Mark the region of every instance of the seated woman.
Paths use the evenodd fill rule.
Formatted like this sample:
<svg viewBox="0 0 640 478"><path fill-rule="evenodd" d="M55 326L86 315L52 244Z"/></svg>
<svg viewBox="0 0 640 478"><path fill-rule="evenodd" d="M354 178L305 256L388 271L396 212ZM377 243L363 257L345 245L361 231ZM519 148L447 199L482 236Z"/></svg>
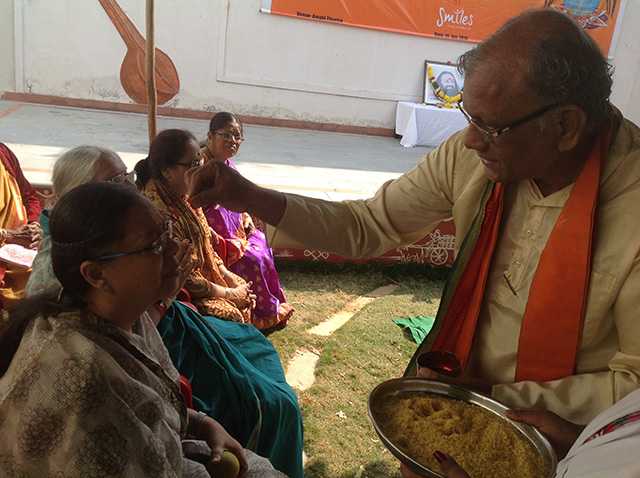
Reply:
<svg viewBox="0 0 640 478"><path fill-rule="evenodd" d="M181 240L188 240L193 246L198 264L186 281L185 286L191 297L191 301L203 315L211 315L227 320L238 322L250 322L251 309L255 304L255 296L250 289L251 285L227 269L213 248L212 241L217 239L206 222L201 209L194 210L185 199L187 188L185 180L185 173L188 169L201 165L202 161L197 142L192 134L185 130L170 129L160 132L151 143L148 157L138 162L135 168L138 177L136 183L144 195L149 198L165 219L173 221L175 236Z"/></svg>
<svg viewBox="0 0 640 478"><path fill-rule="evenodd" d="M25 178L17 158L13 152L4 144L0 142L0 247L9 244L35 250L41 238L41 228L37 221L41 207L36 191ZM0 310L10 307L24 298L25 294L24 290L32 268L18 265L0 260Z"/></svg>
<svg viewBox="0 0 640 478"><path fill-rule="evenodd" d="M163 299L168 309L157 325L175 366L191 382L195 409L204 411L224 426L226 430L246 448L270 459L274 466L291 477L302 477L302 446L303 426L296 395L286 381L278 353L268 339L250 324L231 322L208 316L202 316L179 301L172 301L179 288ZM123 183L136 190L131 181L135 179L115 152L95 146L85 145L73 149L63 154L54 164L52 181L55 194L59 199L78 184L99 181ZM27 287L27 296L32 297L45 291L57 296L61 286L53 273L51 262L51 240L49 236L49 210L44 210L41 215L44 239L34 262L34 270ZM181 275L188 274L191 246L181 245L184 256L181 265ZM158 313L155 304L149 313Z"/></svg>
<svg viewBox="0 0 640 478"><path fill-rule="evenodd" d="M51 228L53 268L63 287L60 294L43 294L13 307L0 325L0 414L2 426L0 437L0 474L34 476L149 476L209 477L204 465L182 456L181 440L186 433L207 442L205 460L219 461L223 450L230 450L240 460L242 477L249 467L242 446L213 419L186 407L178 385L179 376L147 311L177 287L180 278L178 246L171 238L171 228L150 203L132 188L102 182L82 185L66 194L53 209L50 224ZM271 476L283 476L272 469Z"/></svg>
<svg viewBox="0 0 640 478"><path fill-rule="evenodd" d="M253 284L252 288L257 296L256 305L252 312L251 321L259 330L287 325L294 310L287 302L281 289L277 272L274 265L273 253L267 245L264 233L254 227L251 216L247 213L237 213L216 205L210 205L202 208L210 226L224 239L226 254L222 258L229 269ZM236 155L241 145L243 130L242 124L236 116L226 112L216 113L211 120L207 138L202 151L205 161L220 161L235 169L230 158Z"/></svg>

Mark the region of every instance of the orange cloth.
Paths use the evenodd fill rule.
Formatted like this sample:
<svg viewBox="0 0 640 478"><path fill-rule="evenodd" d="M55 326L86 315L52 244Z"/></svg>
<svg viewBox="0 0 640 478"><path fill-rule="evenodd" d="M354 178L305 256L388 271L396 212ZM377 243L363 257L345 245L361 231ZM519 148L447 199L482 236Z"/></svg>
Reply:
<svg viewBox="0 0 640 478"><path fill-rule="evenodd" d="M27 213L22 201L21 193L15 178L9 172L1 161L2 166L0 168L0 227L9 230L16 229L23 225L27 224ZM13 305L24 297L24 292L31 270L8 264L0 260L0 308L7 308Z"/></svg>

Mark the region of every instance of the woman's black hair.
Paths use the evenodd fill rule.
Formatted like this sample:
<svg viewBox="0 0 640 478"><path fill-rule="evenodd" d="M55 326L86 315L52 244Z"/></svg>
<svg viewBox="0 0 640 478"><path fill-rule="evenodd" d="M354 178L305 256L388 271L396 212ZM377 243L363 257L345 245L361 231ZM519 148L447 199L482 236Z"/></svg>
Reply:
<svg viewBox="0 0 640 478"><path fill-rule="evenodd" d="M144 199L135 189L123 185L105 182L92 182L78 186L64 195L57 203L50 214L51 256L54 272L63 287L64 294L62 300L58 300L58 292L50 292L31 298L23 300L8 310L0 323L0 376L4 375L30 322L38 316L48 316L70 308L80 307L84 305L84 298L90 287L80 272L80 265L87 260L94 260L101 256L109 253L118 252L110 249L116 243L123 238L126 232L124 224L132 207Z"/></svg>
<svg viewBox="0 0 640 478"><path fill-rule="evenodd" d="M154 138L150 146L148 157L138 162L135 167L137 175L136 185L138 189L142 189L150 179L155 179L162 178L162 169L165 167L174 167L187 152L190 140L197 141L193 134L186 130L178 129L169 129L161 132Z"/></svg>
<svg viewBox="0 0 640 478"><path fill-rule="evenodd" d="M219 112L214 115L210 121L209 130L210 132L214 132L222 128L228 124L233 122L237 122L240 126L241 130L243 129L243 125L239 118L235 115L231 113L227 112Z"/></svg>

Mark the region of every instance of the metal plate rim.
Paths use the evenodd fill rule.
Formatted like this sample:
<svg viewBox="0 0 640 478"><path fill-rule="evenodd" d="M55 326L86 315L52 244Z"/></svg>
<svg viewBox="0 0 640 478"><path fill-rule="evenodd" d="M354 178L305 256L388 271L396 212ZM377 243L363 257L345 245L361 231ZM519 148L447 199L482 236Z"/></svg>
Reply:
<svg viewBox="0 0 640 478"><path fill-rule="evenodd" d="M446 478L445 476L418 463L395 446L382 432L372 411L372 402L381 394L411 392L427 392L445 396L477 405L503 418L517 428L530 440L551 466L550 471L546 478L553 478L557 464L557 457L551 445L545 436L536 428L529 425L513 421L506 417L505 412L509 407L490 397L467 388L455 384L414 377L408 378L396 378L385 381L376 386L369 395L367 403L368 413L375 430L383 443L394 456L414 471L422 476L433 478Z"/></svg>

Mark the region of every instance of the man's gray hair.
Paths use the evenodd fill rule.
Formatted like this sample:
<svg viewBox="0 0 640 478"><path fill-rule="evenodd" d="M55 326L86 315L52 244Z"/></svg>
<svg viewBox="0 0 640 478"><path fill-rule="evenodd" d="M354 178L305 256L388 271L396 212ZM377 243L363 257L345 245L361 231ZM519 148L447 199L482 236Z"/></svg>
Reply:
<svg viewBox="0 0 640 478"><path fill-rule="evenodd" d="M508 21L494 34L475 48L461 55L458 62L460 72L470 77L482 69L486 62L499 62L512 66L516 65L521 68L526 87L536 96L545 100L547 104L555 102L576 105L583 109L587 116L587 129L597 129L605 120L607 116L612 84L612 67L595 41L576 22L566 15L549 8L528 11ZM511 58L500 58L500 50L505 51L504 46L509 38L511 42L512 47L505 50L508 54L516 47L523 55L511 55ZM528 34L528 41L523 37Z"/></svg>

